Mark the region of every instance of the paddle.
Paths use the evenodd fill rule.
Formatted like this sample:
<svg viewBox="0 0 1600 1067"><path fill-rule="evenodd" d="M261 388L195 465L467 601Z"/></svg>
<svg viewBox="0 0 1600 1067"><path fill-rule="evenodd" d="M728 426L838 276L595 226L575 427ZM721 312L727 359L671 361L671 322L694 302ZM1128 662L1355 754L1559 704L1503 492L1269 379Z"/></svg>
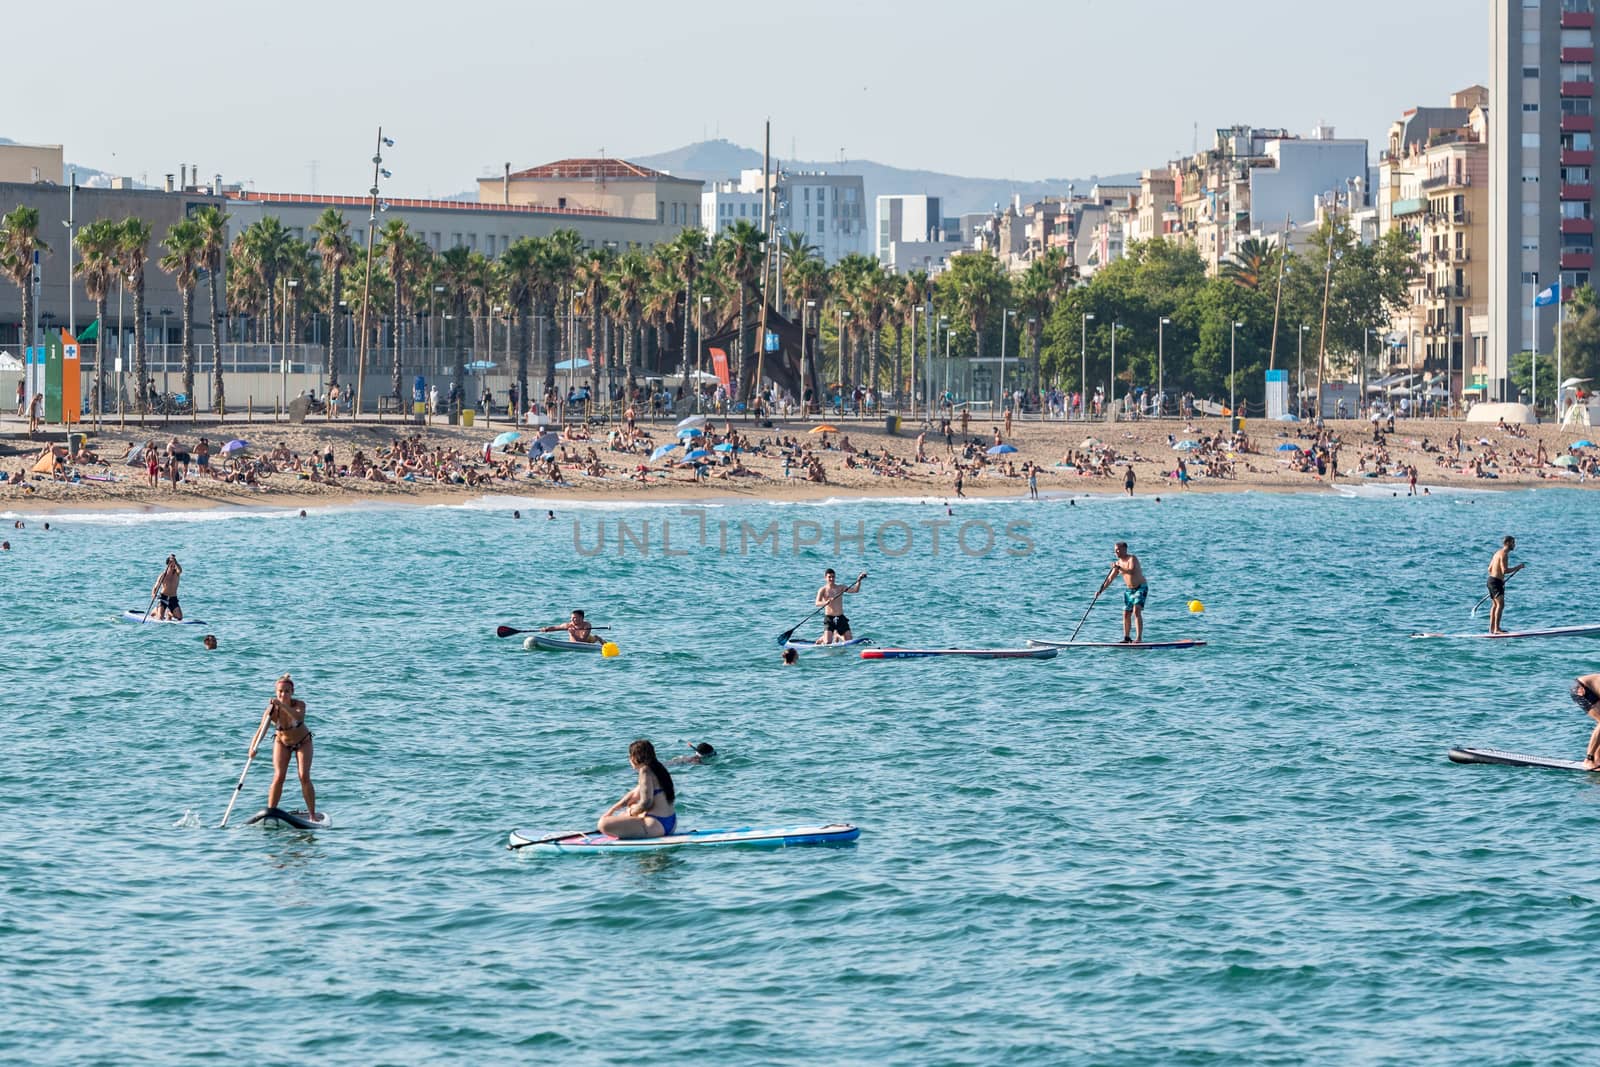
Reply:
<svg viewBox="0 0 1600 1067"><path fill-rule="evenodd" d="M1113 567L1092 600L1069 639L1068 644L1072 643L1095 605L1116 572L1117 568Z"/></svg>
<svg viewBox="0 0 1600 1067"><path fill-rule="evenodd" d="M249 769L255 757L255 753L268 722L268 713L264 713L262 720L251 742L250 753L245 764L218 828L224 829L243 786Z"/></svg>
<svg viewBox="0 0 1600 1067"><path fill-rule="evenodd" d="M514 851L534 845L559 841L586 835L590 831L576 831L564 833L541 839L532 841L519 842L508 846L510 850Z"/></svg>
<svg viewBox="0 0 1600 1067"><path fill-rule="evenodd" d="M499 625L496 630L496 636L500 638L521 634L542 632L542 628L526 629L519 629L504 625ZM610 631L612 626L591 626L590 629L594 631Z"/></svg>
<svg viewBox="0 0 1600 1067"><path fill-rule="evenodd" d="M157 598L157 594L152 594L151 600L141 621L141 625L148 622L153 611Z"/></svg>
<svg viewBox="0 0 1600 1067"><path fill-rule="evenodd" d="M1478 611L1484 603L1491 599L1492 594L1485 594L1475 605L1471 612L1470 617L1475 618ZM1505 581L1508 582L1516 575L1514 573L1506 575Z"/></svg>
<svg viewBox="0 0 1600 1067"><path fill-rule="evenodd" d="M777 642L780 646L788 643L796 630L797 630L817 614L823 610L826 605L819 605L796 625L778 636ZM867 572L862 572L854 584L855 589L859 590L860 582L867 576Z"/></svg>

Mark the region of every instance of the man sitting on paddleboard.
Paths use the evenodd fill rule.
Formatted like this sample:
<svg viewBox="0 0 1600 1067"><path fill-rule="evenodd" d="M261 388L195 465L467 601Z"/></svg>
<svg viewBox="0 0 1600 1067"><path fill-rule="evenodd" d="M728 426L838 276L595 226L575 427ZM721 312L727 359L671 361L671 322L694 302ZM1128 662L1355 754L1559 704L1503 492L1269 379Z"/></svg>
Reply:
<svg viewBox="0 0 1600 1067"><path fill-rule="evenodd" d="M294 697L294 682L290 675L285 674L277 682L274 696L264 712L262 725L256 733L258 740L269 718L275 727L273 746L273 775L268 794L268 808L276 808L279 804L291 755L296 759L299 780L308 816L316 817L315 790L310 777L313 751L312 732L305 726L306 702ZM254 758L257 749L253 745L248 756Z"/></svg>
<svg viewBox="0 0 1600 1067"><path fill-rule="evenodd" d="M1487 588L1491 599L1490 622L1489 630L1491 634L1505 632L1501 626L1504 605L1505 583L1507 578L1524 568L1527 564L1519 564L1513 567L1508 567L1509 554L1515 547L1515 537L1508 536L1503 539L1502 548L1495 553L1488 568Z"/></svg>
<svg viewBox="0 0 1600 1067"><path fill-rule="evenodd" d="M825 571L825 584L817 592L814 603L824 609L824 633L815 644L827 644L848 642L853 639L849 621L842 609L843 596L860 592L861 583L868 573L863 572L852 586L846 587L838 584L834 570L830 568Z"/></svg>
<svg viewBox="0 0 1600 1067"><path fill-rule="evenodd" d="M629 746L629 762L639 775L637 785L604 813L598 823L599 832L621 839L637 839L667 836L674 832L676 823L675 804L675 789L670 773L659 760L651 742L640 739ZM618 808L626 808L626 814L617 815Z"/></svg>
<svg viewBox="0 0 1600 1067"><path fill-rule="evenodd" d="M1570 694L1574 702L1590 717L1598 723L1591 734L1586 750L1583 766L1585 770L1600 769L1600 673L1581 676L1576 678Z"/></svg>
<svg viewBox="0 0 1600 1067"><path fill-rule="evenodd" d="M1102 593L1120 573L1125 582L1122 643L1130 643L1130 623L1134 632L1131 643L1142 643L1143 637L1142 610L1148 596L1148 587L1139 558L1129 553L1125 541L1114 544L1115 560L1100 589Z"/></svg>
<svg viewBox="0 0 1600 1067"><path fill-rule="evenodd" d="M178 598L178 587L182 569L174 555L169 555L162 572L152 590L152 598L157 600L156 620L161 621L167 620L182 621L183 615Z"/></svg>
<svg viewBox="0 0 1600 1067"><path fill-rule="evenodd" d="M580 609L574 609L568 623L552 626L542 627L539 632L567 631L572 642L581 643L599 643L600 639L594 634L590 623L586 620L584 611Z"/></svg>

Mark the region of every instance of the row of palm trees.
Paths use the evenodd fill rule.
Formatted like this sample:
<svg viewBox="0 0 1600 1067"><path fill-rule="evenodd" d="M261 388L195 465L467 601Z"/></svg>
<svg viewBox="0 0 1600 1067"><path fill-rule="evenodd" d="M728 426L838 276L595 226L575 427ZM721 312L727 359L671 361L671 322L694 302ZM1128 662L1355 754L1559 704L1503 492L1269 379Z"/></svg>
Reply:
<svg viewBox="0 0 1600 1067"><path fill-rule="evenodd" d="M1053 250L1013 278L988 254L957 255L944 275L890 274L872 256L850 255L829 267L800 233L788 233L770 251L763 231L743 219L711 238L695 228L651 249L586 248L572 229L516 240L496 259L462 246L435 252L401 220L393 219L376 236L374 274L367 286L363 261L342 212L329 208L301 241L275 217L264 217L228 239L228 214L208 206L172 224L161 240L158 267L172 276L180 294L184 392L194 397L195 355L191 324L195 293L202 279L208 283L211 335L220 341L225 320L236 323L247 339L269 343L304 339L301 294L321 305L328 326L323 371L329 385L338 384L341 309L370 327L356 338L363 350L390 349L391 393L401 396L403 352L442 302L447 310L445 344L452 353L455 383L464 382L468 350L483 346L478 332L500 310L516 336L513 379L527 398L530 367L540 367L545 391L553 389L560 352L590 350L632 389L651 352L655 369L689 371L702 365L706 338L727 338L736 397L750 398L763 378L808 395L822 382L845 393L861 385L898 397L913 384L915 359L907 365L905 336L919 312L970 325L978 354L1000 308L1019 310L1035 348L1050 309L1073 280L1063 255ZM92 222L77 233L74 269L104 324L108 294L120 279L132 294L135 321L142 322L152 234L149 221L128 218ZM33 249L48 250L38 235L38 210L21 207L0 219L0 270L22 290L25 335L32 336L31 259ZM813 356L803 369L785 354L769 361L755 334L771 315L802 322ZM140 414L146 410L146 342L138 330L134 360ZM213 344L212 408L226 407L220 344ZM831 359L817 359L823 332L834 333ZM96 360L97 395L104 395L103 361Z"/></svg>

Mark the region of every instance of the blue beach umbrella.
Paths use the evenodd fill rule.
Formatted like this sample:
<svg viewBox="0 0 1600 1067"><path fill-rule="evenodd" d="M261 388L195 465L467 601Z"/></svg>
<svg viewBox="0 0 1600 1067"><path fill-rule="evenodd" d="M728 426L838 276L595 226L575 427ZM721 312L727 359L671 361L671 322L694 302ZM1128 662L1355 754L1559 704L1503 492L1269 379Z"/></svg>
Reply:
<svg viewBox="0 0 1600 1067"><path fill-rule="evenodd" d="M521 434L516 431L507 431L500 434L493 439L492 446L495 448L502 448L521 439Z"/></svg>
<svg viewBox="0 0 1600 1067"><path fill-rule="evenodd" d="M714 451L722 453L735 452L735 446L729 442L723 442L714 446Z"/></svg>
<svg viewBox="0 0 1600 1067"><path fill-rule="evenodd" d="M704 431L697 427L687 427L677 431L678 438L691 438L704 436Z"/></svg>
<svg viewBox="0 0 1600 1067"><path fill-rule="evenodd" d="M1594 443L1586 439L1582 439L1575 442L1568 447L1575 449L1578 448L1590 448L1595 447Z"/></svg>
<svg viewBox="0 0 1600 1067"><path fill-rule="evenodd" d="M555 369L567 371L588 368L591 364L589 360L579 358L560 361L555 364Z"/></svg>
<svg viewBox="0 0 1600 1067"><path fill-rule="evenodd" d="M704 449L696 449L687 453L681 462L687 463L710 457L711 453Z"/></svg>
<svg viewBox="0 0 1600 1067"><path fill-rule="evenodd" d="M678 442L674 442L657 447L650 456L652 461L658 460L680 447Z"/></svg>
<svg viewBox="0 0 1600 1067"><path fill-rule="evenodd" d="M1175 450L1184 452L1196 450L1200 447L1196 441L1186 439L1179 442L1173 446Z"/></svg>
<svg viewBox="0 0 1600 1067"><path fill-rule="evenodd" d="M992 455L1014 453L1018 450L1013 446L1007 443L1004 443L991 447L987 450L987 454Z"/></svg>
<svg viewBox="0 0 1600 1067"><path fill-rule="evenodd" d="M1300 451L1299 446L1293 443L1286 442L1277 446L1277 451L1281 452L1288 451Z"/></svg>

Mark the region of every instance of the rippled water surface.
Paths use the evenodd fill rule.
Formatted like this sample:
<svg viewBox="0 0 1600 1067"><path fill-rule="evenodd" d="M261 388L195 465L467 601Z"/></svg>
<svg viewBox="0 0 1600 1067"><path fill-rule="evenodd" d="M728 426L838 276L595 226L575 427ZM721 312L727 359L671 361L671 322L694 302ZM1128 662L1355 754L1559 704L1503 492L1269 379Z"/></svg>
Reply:
<svg viewBox="0 0 1600 1067"><path fill-rule="evenodd" d="M0 845L0 1060L87 1063L1014 1063L1592 1062L1600 887L1593 849L1600 784L1577 774L1449 764L1446 747L1471 743L1577 758L1590 725L1564 696L1571 675L1600 667L1595 641L1410 642L1410 631L1471 628L1488 556L1508 531L1531 566L1511 584L1510 624L1600 622L1590 497L1573 493L1447 494L1410 501L1373 488L1362 496L1212 496L966 504L950 516L935 502L576 509L497 500L453 508L186 516L58 516L6 530ZM1143 556L1150 580L1149 637L1208 640L1196 653L1066 652L1053 662L779 662L773 637L805 615L824 566L872 574L848 607L858 632L898 646L1003 646L1069 634L1082 614L1119 538ZM625 747L640 735L668 750L710 739L724 760L678 773L680 823L697 826L854 821L865 831L854 847L576 857L510 854L506 832L580 829L631 785ZM269 767L258 759L230 827L216 828L276 674L294 671L316 735L316 785L337 828L314 835L242 824L263 802ZM527 652L492 628L560 620L573 605L614 626L617 659ZM170 550L186 563L182 602L207 628L127 625ZM1119 604L1108 594L1088 617L1084 638L1115 639Z"/></svg>

